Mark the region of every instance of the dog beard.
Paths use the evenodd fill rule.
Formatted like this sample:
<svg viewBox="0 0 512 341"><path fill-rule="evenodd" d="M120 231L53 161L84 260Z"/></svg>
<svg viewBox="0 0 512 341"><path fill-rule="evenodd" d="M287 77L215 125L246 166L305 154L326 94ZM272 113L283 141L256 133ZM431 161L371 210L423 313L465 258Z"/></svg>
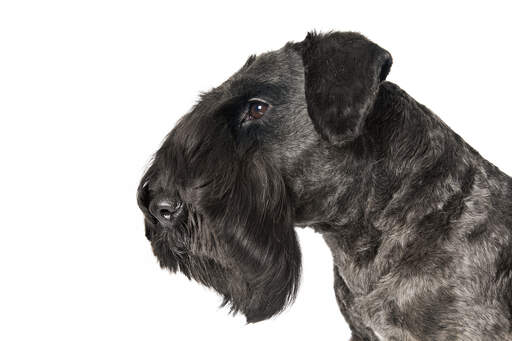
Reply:
<svg viewBox="0 0 512 341"><path fill-rule="evenodd" d="M152 164L141 181L138 193L139 205L145 214L146 234L151 241L154 253L162 267L168 268L171 272L180 271L188 277L216 290L224 297L223 305L228 305L233 313L242 312L249 323L264 320L278 313L294 300L298 287L301 265L301 255L293 225L293 213L283 178L272 162L267 161L256 147L257 139L248 144L238 140L228 125L213 127L216 121L203 119L199 121L191 119L179 122L156 154ZM174 219L171 227L163 227L148 213L149 199L163 192L183 202L183 209ZM193 133L200 131L201 135Z"/></svg>

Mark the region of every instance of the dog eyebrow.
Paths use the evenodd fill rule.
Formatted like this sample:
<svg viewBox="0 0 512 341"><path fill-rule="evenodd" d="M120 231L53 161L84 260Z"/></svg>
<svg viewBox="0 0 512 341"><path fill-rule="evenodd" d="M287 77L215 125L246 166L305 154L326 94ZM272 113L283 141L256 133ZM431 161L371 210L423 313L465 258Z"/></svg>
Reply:
<svg viewBox="0 0 512 341"><path fill-rule="evenodd" d="M288 92L286 87L283 82L275 81L263 81L252 78L242 78L235 81L231 84L231 91L236 97L240 97L248 100L253 97L259 97L263 96L274 102L273 104L282 100L285 98Z"/></svg>

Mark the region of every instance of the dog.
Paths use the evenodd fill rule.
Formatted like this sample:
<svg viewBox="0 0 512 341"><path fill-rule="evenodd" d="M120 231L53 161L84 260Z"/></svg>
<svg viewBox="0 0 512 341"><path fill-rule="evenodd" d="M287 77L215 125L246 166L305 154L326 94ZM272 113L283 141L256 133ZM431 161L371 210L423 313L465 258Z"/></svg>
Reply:
<svg viewBox="0 0 512 341"><path fill-rule="evenodd" d="M301 254L294 227L311 227L322 235L333 254L335 295L341 312L352 330L352 341L402 340L512 340L512 179L486 160L428 109L386 78L392 65L392 58L389 52L355 32L310 33L302 42L289 42L281 49L248 58L239 71L221 85L202 95L192 110L180 119L156 153L137 190L138 204L145 217L145 233L162 268L181 272L191 279L216 290L233 312L240 312L252 323L270 318L292 303L297 293L301 267Z"/></svg>

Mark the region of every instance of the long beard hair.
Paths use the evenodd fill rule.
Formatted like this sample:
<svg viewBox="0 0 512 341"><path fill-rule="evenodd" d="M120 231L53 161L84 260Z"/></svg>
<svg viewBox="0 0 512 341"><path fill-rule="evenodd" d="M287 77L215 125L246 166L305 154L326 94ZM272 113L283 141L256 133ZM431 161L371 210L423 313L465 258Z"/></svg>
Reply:
<svg viewBox="0 0 512 341"><path fill-rule="evenodd" d="M246 316L248 322L257 322L268 318L278 313L294 300L298 289L301 267L301 255L293 225L293 212L285 181L273 163L268 161L259 148L261 141L249 130L242 138L230 119L225 120L222 114L209 116L201 114L201 102L193 112L180 121L157 152L151 165L142 179L138 191L138 203L145 215L146 234L151 241L153 250L162 267L168 268L171 272L180 271L188 277L216 290L224 297L223 305L228 305L233 313L240 312ZM171 228L162 228L147 210L151 198L162 193L183 201L183 210L175 219Z"/></svg>

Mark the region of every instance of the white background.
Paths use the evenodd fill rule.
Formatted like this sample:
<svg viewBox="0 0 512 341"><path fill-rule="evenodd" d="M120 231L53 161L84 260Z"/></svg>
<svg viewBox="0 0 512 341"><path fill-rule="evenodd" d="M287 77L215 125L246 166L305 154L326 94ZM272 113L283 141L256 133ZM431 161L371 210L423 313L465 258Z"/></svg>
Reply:
<svg viewBox="0 0 512 341"><path fill-rule="evenodd" d="M419 101L427 105L483 155L507 173L512 175L511 140L511 97L512 61L510 12L505 2L476 6L467 1L418 6L413 2L314 1L302 2L254 1L250 2L138 1L16 1L0 1L0 340L210 340L349 339L349 330L337 308L332 287L332 259L320 236L309 230L298 230L305 262L302 284L296 304L275 319L247 326L242 316L230 317L225 309L219 309L220 299L215 293L183 278L160 270L144 236L143 220L135 201L136 187L150 157L175 122L193 105L199 93L219 84L237 70L250 54L280 48L289 40L301 41L309 30L357 30L391 52L395 61L388 79L398 84Z"/></svg>

